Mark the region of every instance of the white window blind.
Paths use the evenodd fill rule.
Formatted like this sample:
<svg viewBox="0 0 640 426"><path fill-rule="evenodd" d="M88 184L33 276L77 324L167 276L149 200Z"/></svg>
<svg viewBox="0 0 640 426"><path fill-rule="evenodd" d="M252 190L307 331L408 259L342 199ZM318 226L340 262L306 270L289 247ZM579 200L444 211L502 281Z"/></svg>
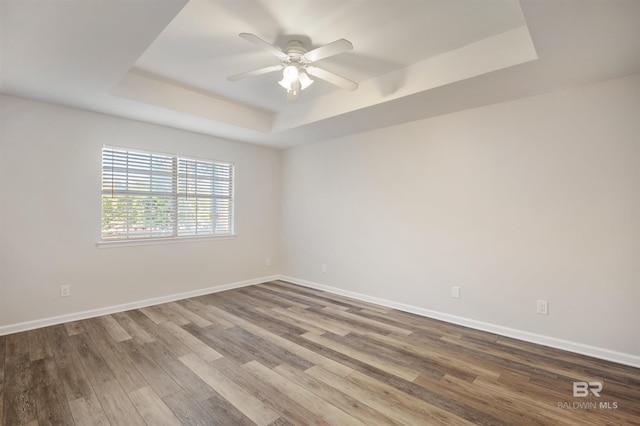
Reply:
<svg viewBox="0 0 640 426"><path fill-rule="evenodd" d="M233 231L233 164L188 158L165 154L139 152L126 149L104 146L102 153L102 240L127 240L216 235L231 235Z"/></svg>
<svg viewBox="0 0 640 426"><path fill-rule="evenodd" d="M233 169L232 164L218 163L182 158L178 158L178 235L196 235L227 234L231 233L232 211L232 199L233 189L232 185Z"/></svg>

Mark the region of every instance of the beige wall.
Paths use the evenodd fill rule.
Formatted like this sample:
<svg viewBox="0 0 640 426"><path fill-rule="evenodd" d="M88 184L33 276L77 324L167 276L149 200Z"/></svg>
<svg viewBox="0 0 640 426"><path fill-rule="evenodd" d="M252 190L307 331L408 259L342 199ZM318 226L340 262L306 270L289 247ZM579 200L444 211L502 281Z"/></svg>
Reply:
<svg viewBox="0 0 640 426"><path fill-rule="evenodd" d="M515 101L489 106L287 150L281 152L124 119L9 97L0 97L0 332L25 322L70 315L278 275L465 321L470 325L494 325L498 331L512 330L526 337L537 335L566 348L595 348L591 353L640 364L640 75L636 75ZM100 249L95 246L100 230L100 150L103 143L235 162L236 166L236 239ZM536 299L549 300L549 316L535 314ZM60 299L59 285L72 284L72 297ZM461 299L450 298L452 285L461 287Z"/></svg>
<svg viewBox="0 0 640 426"><path fill-rule="evenodd" d="M640 76L634 76L461 112L287 150L283 156L283 257L282 274L293 278L469 320L627 354L640 355ZM549 316L536 314L536 299L549 301ZM461 299L450 298L451 286L461 287ZM321 264L327 264L327 273L321 271Z"/></svg>
<svg viewBox="0 0 640 426"><path fill-rule="evenodd" d="M30 321L65 315L270 276L278 272L280 188L280 152L252 145L227 141L144 123L3 96L0 100L0 201L0 327ZM100 230L101 146L107 144L235 162L236 168L236 239L114 248L96 248ZM60 284L72 284L72 297L61 299L58 292ZM265 257L271 257L271 266L265 266Z"/></svg>

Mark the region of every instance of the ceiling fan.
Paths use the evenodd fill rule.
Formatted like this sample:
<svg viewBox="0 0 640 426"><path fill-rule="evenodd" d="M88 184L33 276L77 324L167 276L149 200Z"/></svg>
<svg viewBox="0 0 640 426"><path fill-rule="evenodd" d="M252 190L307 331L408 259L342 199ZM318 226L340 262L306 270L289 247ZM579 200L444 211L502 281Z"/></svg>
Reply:
<svg viewBox="0 0 640 426"><path fill-rule="evenodd" d="M290 40L285 48L281 49L268 43L255 35L250 33L240 33L240 37L262 48L280 59L281 64L266 67L226 77L230 81L236 81L248 77L256 76L277 71L282 71L282 80L278 82L287 92L288 101L293 102L297 100L300 92L310 86L313 82L309 75L321 79L341 88L352 91L358 89L358 83L313 65L317 61L349 51L353 49L352 43L345 39L341 39L320 47L307 51L300 40Z"/></svg>

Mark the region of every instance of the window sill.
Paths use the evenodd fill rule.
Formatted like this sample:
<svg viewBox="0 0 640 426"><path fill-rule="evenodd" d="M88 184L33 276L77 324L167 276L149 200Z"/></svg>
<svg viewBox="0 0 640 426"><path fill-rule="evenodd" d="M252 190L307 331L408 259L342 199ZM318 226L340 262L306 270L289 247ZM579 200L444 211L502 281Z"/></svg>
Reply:
<svg viewBox="0 0 640 426"><path fill-rule="evenodd" d="M141 239L102 241L98 241L95 247L102 248L129 247L130 246L155 245L162 244L173 244L217 240L227 240L236 238L236 234L232 234L228 235L201 236L183 237L178 237L145 239Z"/></svg>

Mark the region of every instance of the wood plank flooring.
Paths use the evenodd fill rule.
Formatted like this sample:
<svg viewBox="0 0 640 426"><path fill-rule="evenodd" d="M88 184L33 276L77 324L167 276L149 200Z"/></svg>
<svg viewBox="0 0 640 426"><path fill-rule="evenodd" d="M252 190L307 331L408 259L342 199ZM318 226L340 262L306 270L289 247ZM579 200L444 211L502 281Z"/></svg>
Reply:
<svg viewBox="0 0 640 426"><path fill-rule="evenodd" d="M0 337L0 424L9 426L30 425L380 425L640 425L640 369L633 368L461 327L279 281ZM601 396L573 397L573 381L602 382Z"/></svg>

